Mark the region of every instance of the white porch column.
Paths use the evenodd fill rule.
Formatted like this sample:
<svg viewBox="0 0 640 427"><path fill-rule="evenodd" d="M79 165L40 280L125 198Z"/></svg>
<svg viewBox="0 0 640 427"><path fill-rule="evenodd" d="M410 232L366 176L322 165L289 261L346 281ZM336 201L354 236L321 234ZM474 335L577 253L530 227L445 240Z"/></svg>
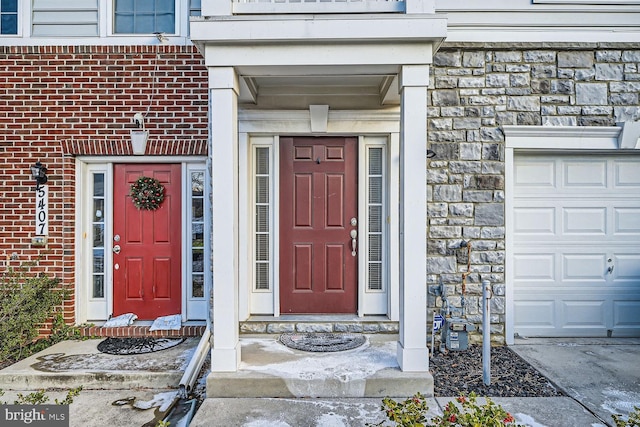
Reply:
<svg viewBox="0 0 640 427"><path fill-rule="evenodd" d="M211 372L233 372L237 370L241 355L239 339L238 306L238 136L237 101L239 91L238 78L233 67L211 67L209 71L210 105L210 137L212 141L212 214L213 291L213 311L212 315L213 329L213 347L211 353Z"/></svg>
<svg viewBox="0 0 640 427"><path fill-rule="evenodd" d="M403 371L428 371L427 328L426 238L427 214L426 154L427 146L427 91L429 76L429 65L410 65L402 67L399 80L401 99L400 142L400 308L399 339L397 353L398 364Z"/></svg>

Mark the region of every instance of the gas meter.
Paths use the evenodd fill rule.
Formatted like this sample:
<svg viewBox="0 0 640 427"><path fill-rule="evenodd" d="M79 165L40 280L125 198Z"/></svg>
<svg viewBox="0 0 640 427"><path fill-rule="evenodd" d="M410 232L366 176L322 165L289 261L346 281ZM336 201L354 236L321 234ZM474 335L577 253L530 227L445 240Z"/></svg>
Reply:
<svg viewBox="0 0 640 427"><path fill-rule="evenodd" d="M445 345L447 350L455 351L468 350L468 332L475 331L475 325L460 317L450 317L445 319L444 325L442 329L443 338L442 341Z"/></svg>

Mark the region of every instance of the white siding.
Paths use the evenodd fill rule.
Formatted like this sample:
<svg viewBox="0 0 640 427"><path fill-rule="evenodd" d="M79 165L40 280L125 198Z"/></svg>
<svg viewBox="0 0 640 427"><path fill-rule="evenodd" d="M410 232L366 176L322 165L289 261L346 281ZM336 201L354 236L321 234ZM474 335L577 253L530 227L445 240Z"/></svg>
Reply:
<svg viewBox="0 0 640 427"><path fill-rule="evenodd" d="M35 37L62 37L95 36L99 36L99 25L98 0L67 0L63 1L55 0L33 0L32 21L32 35Z"/></svg>

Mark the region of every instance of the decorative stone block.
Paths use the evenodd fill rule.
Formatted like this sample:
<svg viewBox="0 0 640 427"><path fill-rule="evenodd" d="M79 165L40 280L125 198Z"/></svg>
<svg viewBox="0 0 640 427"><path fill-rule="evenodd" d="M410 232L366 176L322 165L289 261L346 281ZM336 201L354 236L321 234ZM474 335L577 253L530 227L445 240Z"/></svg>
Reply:
<svg viewBox="0 0 640 427"><path fill-rule="evenodd" d="M624 73L623 72L623 64L596 64L595 73L595 78L600 81L607 80L619 81L623 80Z"/></svg>
<svg viewBox="0 0 640 427"><path fill-rule="evenodd" d="M618 50L605 50L601 51L596 51L596 61L601 62L620 62L622 55L622 51Z"/></svg>
<svg viewBox="0 0 640 427"><path fill-rule="evenodd" d="M606 83L576 83L576 105L607 105L608 96Z"/></svg>
<svg viewBox="0 0 640 427"><path fill-rule="evenodd" d="M533 51L524 51L524 61L531 63L554 63L556 60L556 51L546 51L537 50Z"/></svg>
<svg viewBox="0 0 640 427"><path fill-rule="evenodd" d="M522 62L522 52L518 51L496 51L494 54L494 58L495 62L508 62L517 63Z"/></svg>
<svg viewBox="0 0 640 427"><path fill-rule="evenodd" d="M433 64L437 66L452 67L460 67L462 64L462 57L460 51L440 51L435 54L433 60Z"/></svg>
<svg viewBox="0 0 640 427"><path fill-rule="evenodd" d="M448 106L456 106L460 104L459 96L456 90L445 89L447 90L436 90L432 92L432 105L441 107Z"/></svg>
<svg viewBox="0 0 640 427"><path fill-rule="evenodd" d="M291 323L269 323L267 326L266 332L270 334L292 333L295 332L295 324Z"/></svg>
<svg viewBox="0 0 640 427"><path fill-rule="evenodd" d="M516 111L540 111L540 98L536 96L525 96L519 97L509 96L507 106L509 110Z"/></svg>
<svg viewBox="0 0 640 427"><path fill-rule="evenodd" d="M295 327L297 332L304 333L328 333L333 332L333 325L330 323L296 323Z"/></svg>
<svg viewBox="0 0 640 427"><path fill-rule="evenodd" d="M504 205L495 203L481 203L476 205L475 212L475 225L491 225L495 226L504 225Z"/></svg>
<svg viewBox="0 0 640 427"><path fill-rule="evenodd" d="M568 52L558 52L557 57L557 63L558 67L569 68L589 68L593 66L594 62L594 53L591 51L570 51Z"/></svg>
<svg viewBox="0 0 640 427"><path fill-rule="evenodd" d="M455 202L462 200L462 187L459 185L433 185L433 197L434 201Z"/></svg>

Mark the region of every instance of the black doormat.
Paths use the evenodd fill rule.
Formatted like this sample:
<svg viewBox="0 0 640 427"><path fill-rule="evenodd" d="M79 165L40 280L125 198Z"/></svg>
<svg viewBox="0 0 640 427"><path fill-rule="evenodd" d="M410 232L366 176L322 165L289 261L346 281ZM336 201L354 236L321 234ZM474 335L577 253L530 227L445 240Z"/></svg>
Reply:
<svg viewBox="0 0 640 427"><path fill-rule="evenodd" d="M109 337L98 344L97 348L100 352L115 355L129 355L149 353L164 350L181 344L186 339L182 338L155 338L151 337L131 338L121 338Z"/></svg>
<svg viewBox="0 0 640 427"><path fill-rule="evenodd" d="M281 335L279 341L286 346L294 349L312 352L335 352L348 350L356 348L362 345L366 342L366 337L361 334L337 333L291 333Z"/></svg>

